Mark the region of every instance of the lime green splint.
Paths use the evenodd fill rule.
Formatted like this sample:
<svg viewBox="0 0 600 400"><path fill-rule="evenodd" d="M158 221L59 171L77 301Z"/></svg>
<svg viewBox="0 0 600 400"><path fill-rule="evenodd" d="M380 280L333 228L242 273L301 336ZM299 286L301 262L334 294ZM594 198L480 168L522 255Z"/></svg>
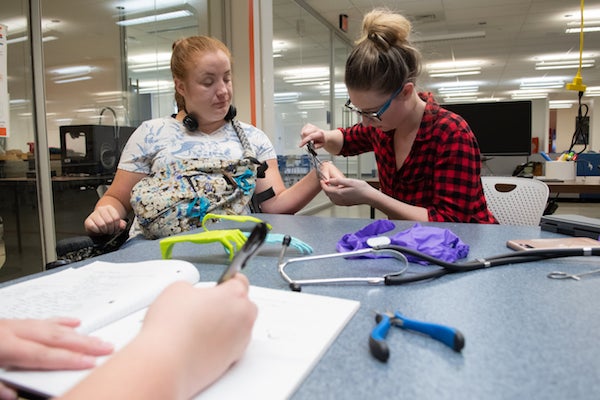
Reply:
<svg viewBox="0 0 600 400"><path fill-rule="evenodd" d="M163 259L170 259L172 255L172 251L173 247L176 243L189 242L196 244L204 244L216 242L220 242L231 260L237 250L241 248L247 240L247 236L239 229L208 230L206 223L208 220L223 219L244 223L249 222L259 223L264 222L258 218L244 215L221 215L208 213L204 218L202 222L203 232L180 235L172 236L161 239L159 243ZM271 225L267 223L267 229L272 229Z"/></svg>

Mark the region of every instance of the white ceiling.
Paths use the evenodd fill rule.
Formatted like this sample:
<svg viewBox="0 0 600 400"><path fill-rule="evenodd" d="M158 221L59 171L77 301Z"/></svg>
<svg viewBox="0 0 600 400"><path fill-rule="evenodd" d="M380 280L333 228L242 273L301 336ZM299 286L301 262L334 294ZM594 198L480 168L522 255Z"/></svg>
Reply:
<svg viewBox="0 0 600 400"><path fill-rule="evenodd" d="M425 62L477 60L483 62L481 74L456 78L430 78L425 70L419 82L422 89L437 92L438 87L453 81L474 81L478 87L478 98L510 99L511 93L518 89L522 78L557 77L565 83L572 82L577 69L535 71L535 57L569 53L577 55L579 50L579 35L564 33L569 20L578 20L580 2L576 0L328 0L302 0L337 28L340 13L348 14L349 32L345 35L349 43L358 37L362 16L374 7L385 6L401 12L414 21L414 37L423 39L438 35L461 33L484 32L485 37L466 39L418 42ZM72 7L73 0L55 0L43 4L44 30L58 35L61 39L45 43L45 61L48 68L78 63L115 59L115 47L108 44L119 40L107 22L116 19L116 5L126 5L126 9L142 4L146 7L181 6L185 0L157 0L153 2L141 2L137 0L86 0L79 3L83 8ZM313 64L311 57L320 62L328 57L329 33L297 5L288 0L273 0L275 39L298 40L298 32L302 32L303 49L289 52L286 60L276 59L275 70L287 67L309 66ZM159 41L168 49L174 37L194 32L194 27L182 26L181 30L173 32L166 30L158 34L152 33L146 41L141 30L129 29L129 51L143 51L143 43L148 43L154 50ZM591 53L596 63L594 67L582 69L583 84L589 89L600 87L600 32L585 34L584 53ZM0 23L25 14L20 0L10 0L0 11ZM549 99L577 100L577 93L563 88L550 90ZM25 48L16 45L10 47L11 55L9 61L21 66ZM586 11L595 12L595 20L600 21L600 0L587 0ZM115 76L100 82L106 86L111 80L117 85L120 78ZM346 56L338 54L337 64L343 65ZM196 8L202 0L188 0ZM25 95L15 91L11 98L19 98ZM592 23L591 18L585 17L586 25ZM343 79L343 67L340 73L339 81ZM167 70L164 75L170 78Z"/></svg>
<svg viewBox="0 0 600 400"><path fill-rule="evenodd" d="M569 21L575 21L579 29L580 1L554 0L343 0L304 0L308 4L333 25L338 26L339 13L348 14L349 26L347 37L353 40L359 36L363 15L374 7L383 6L400 12L413 20L414 38L429 38L433 36L483 31L486 37L455 40L428 41L416 43L423 55L425 64L444 61L479 60L483 62L481 74L468 76L448 78L431 78L424 69L420 82L423 88L436 92L439 87L451 81L474 81L479 88L477 96L481 98L497 98L510 99L512 92L519 89L521 80L540 77L555 77L566 83L572 83L578 68L535 71L535 57L573 53L578 56L580 47L579 34L566 34L565 30ZM584 33L583 51L592 55L595 60L595 67L582 69L582 83L588 87L586 94L595 86L597 92L600 85L600 32ZM593 18L600 26L600 0L587 0L585 4L584 22L586 26L593 24ZM553 100L577 100L577 92L563 88L549 90L548 99Z"/></svg>

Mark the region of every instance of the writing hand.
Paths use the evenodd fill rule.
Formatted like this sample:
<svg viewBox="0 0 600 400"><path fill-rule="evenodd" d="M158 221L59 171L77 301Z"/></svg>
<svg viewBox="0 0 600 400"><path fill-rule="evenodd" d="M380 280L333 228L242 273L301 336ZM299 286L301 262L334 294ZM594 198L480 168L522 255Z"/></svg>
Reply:
<svg viewBox="0 0 600 400"><path fill-rule="evenodd" d="M195 288L188 283L178 282L171 285L161 294L147 312L138 343L143 351L147 351L148 344L152 344L154 355L166 360L164 367L177 373L186 386L184 391L189 397L217 379L235 362L240 359L250 341L252 329L257 315L257 306L248 298L249 284L247 278L239 273L226 281L212 288Z"/></svg>

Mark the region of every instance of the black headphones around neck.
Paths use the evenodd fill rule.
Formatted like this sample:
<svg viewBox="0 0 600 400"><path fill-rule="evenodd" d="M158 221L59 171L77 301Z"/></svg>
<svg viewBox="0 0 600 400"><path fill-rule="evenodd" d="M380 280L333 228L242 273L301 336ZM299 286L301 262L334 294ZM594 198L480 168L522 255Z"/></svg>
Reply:
<svg viewBox="0 0 600 400"><path fill-rule="evenodd" d="M193 132L198 129L198 122L193 113L188 113L183 119L182 123L189 131ZM227 113L224 118L228 122L233 120L236 116L237 112L236 108L231 104Z"/></svg>

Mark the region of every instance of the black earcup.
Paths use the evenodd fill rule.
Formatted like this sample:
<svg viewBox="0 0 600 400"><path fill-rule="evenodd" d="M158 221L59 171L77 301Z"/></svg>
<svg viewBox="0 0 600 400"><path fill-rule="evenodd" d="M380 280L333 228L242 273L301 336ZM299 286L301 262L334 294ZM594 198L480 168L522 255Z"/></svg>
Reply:
<svg viewBox="0 0 600 400"><path fill-rule="evenodd" d="M198 122L194 116L193 114L187 114L184 118L182 122L183 124L189 131L193 132L197 130L198 126Z"/></svg>
<svg viewBox="0 0 600 400"><path fill-rule="evenodd" d="M234 119L237 114L237 112L236 108L232 105L231 104L227 113L224 118L226 122L227 121L230 121Z"/></svg>

